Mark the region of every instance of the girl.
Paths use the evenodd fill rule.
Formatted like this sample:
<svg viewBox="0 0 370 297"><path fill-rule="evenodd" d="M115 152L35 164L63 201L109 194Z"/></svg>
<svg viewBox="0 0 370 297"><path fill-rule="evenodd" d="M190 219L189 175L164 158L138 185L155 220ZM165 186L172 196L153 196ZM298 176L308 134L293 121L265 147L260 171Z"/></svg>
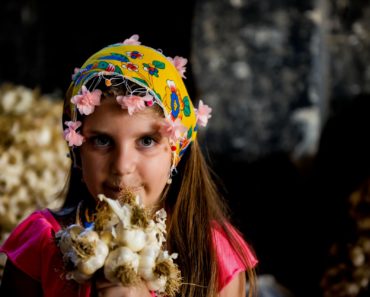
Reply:
<svg viewBox="0 0 370 297"><path fill-rule="evenodd" d="M167 212L167 250L178 253L176 261L181 271L182 283L178 297L246 296L246 271L249 279L249 297L253 293L255 285L254 265L258 262L238 232L228 221L223 203L220 198L196 139L198 127L207 125L211 109L200 101L197 110L193 106L183 82L186 59L179 57L172 58L166 57L160 52L140 44L135 35L123 42L106 47L90 57L81 68L76 70L66 97L63 116L64 136L70 147L72 164L65 202L59 211L43 210L37 211L24 220L12 233L1 249L8 257L1 286L1 295L22 296L154 296L144 284L128 288L107 282L98 272L93 280L81 285L66 279L61 253L54 240L55 232L75 222L77 216L84 223L88 222L96 205L97 195L101 193L116 199L123 188L130 188L140 196L145 207L155 210L163 207Z"/></svg>

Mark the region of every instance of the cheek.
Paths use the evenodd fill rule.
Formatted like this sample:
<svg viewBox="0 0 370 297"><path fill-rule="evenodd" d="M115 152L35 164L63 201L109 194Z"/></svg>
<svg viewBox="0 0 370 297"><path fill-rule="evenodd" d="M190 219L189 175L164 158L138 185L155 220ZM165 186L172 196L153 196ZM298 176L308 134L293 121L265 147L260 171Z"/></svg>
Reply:
<svg viewBox="0 0 370 297"><path fill-rule="evenodd" d="M85 153L81 150L81 160L82 172L83 180L91 194L94 195L98 194L99 181L103 180L102 179L103 169L101 160L95 157L92 157L89 153Z"/></svg>
<svg viewBox="0 0 370 297"><path fill-rule="evenodd" d="M167 154L163 154L160 158L155 159L148 163L149 167L146 167L146 172L147 176L151 182L150 183L152 187L153 191L154 190L159 194L161 193L164 188L166 184L170 174L171 162L171 154L169 153L165 153Z"/></svg>
<svg viewBox="0 0 370 297"><path fill-rule="evenodd" d="M168 148L166 147L162 156L162 157L157 160L157 168L159 168L158 173L160 173L161 176L167 180L169 176L172 163L172 155L171 151L169 147Z"/></svg>

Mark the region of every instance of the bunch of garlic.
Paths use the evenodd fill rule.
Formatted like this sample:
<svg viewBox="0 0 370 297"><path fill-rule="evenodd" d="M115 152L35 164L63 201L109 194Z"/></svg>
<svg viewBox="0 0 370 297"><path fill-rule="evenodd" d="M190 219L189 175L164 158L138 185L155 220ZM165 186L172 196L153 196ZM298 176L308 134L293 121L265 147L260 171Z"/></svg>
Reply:
<svg viewBox="0 0 370 297"><path fill-rule="evenodd" d="M96 210L94 224L90 227L85 229L78 225L73 225L57 233L57 239L65 261L73 264L74 269L67 276L79 282L89 279L98 269L102 268L106 279L113 283L119 283L125 286L134 286L143 280L151 291L155 291L159 295L173 296L178 292L181 280L180 272L174 261L178 254L170 254L162 247L165 241L166 225L166 213L164 209L157 211L152 219L150 214L142 205L139 197L127 191L119 200L113 200L101 194L98 197L100 201Z"/></svg>

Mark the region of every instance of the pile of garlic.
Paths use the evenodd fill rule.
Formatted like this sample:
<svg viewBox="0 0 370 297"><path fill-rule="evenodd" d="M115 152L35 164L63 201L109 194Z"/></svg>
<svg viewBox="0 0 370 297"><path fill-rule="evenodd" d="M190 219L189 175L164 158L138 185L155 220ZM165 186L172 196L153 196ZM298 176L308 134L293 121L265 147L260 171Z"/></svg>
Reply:
<svg viewBox="0 0 370 297"><path fill-rule="evenodd" d="M70 159L66 157L69 148L63 138L61 118L62 114L63 102L62 98L53 98L49 95L43 95L37 90L33 90L22 86L10 84L1 84L0 89L0 208L0 244L4 242L14 227L24 218L37 208L56 206L56 194L61 191L65 183L70 163ZM0 255L0 279L3 265L6 259L4 255Z"/></svg>
<svg viewBox="0 0 370 297"><path fill-rule="evenodd" d="M179 289L181 281L180 271L173 260L178 256L174 253L170 255L162 246L165 241L166 225L166 213L164 209L157 211L152 220L149 212L142 205L139 197L127 191L118 201L108 198L102 194L98 197L100 201L97 208L93 224L85 229L81 224L74 224L56 234L56 238L66 264L74 268L66 274L68 279L73 279L81 283L91 278L97 270L102 269L106 279L113 283L120 283L124 286L134 286L143 280L150 290L155 292L160 296L174 296Z"/></svg>
<svg viewBox="0 0 370 297"><path fill-rule="evenodd" d="M330 263L324 272L321 282L324 297L347 297L368 296L370 285L370 191L370 178L368 178L353 192L349 195L348 204L349 220L345 222L348 235L333 243L330 249L330 253L328 257L328 263Z"/></svg>

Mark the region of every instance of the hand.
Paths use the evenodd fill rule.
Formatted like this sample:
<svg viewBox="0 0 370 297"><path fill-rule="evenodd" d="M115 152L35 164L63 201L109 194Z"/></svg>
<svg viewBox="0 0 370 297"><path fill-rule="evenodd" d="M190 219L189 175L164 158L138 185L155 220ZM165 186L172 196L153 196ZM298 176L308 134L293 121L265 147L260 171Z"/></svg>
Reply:
<svg viewBox="0 0 370 297"><path fill-rule="evenodd" d="M114 284L110 282L105 279L97 279L95 285L95 287L97 291L97 296L100 297L150 297L152 296L144 282L142 282L136 286L130 287L125 287L119 284Z"/></svg>

